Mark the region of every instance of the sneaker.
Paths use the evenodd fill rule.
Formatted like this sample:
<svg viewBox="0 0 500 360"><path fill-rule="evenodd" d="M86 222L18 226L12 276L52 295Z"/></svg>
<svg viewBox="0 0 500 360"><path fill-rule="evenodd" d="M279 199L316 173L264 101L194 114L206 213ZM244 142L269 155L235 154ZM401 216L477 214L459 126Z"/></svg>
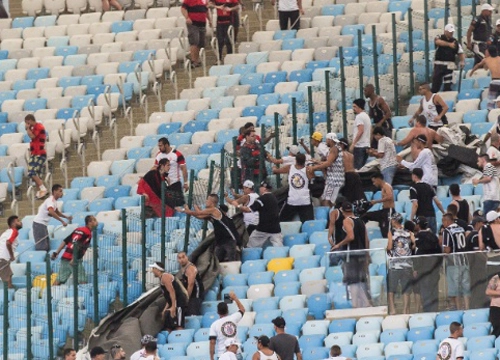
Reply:
<svg viewBox="0 0 500 360"><path fill-rule="evenodd" d="M37 192L35 196L37 199L41 199L45 197L46 195L47 197L48 191L46 190L41 190L37 191Z"/></svg>

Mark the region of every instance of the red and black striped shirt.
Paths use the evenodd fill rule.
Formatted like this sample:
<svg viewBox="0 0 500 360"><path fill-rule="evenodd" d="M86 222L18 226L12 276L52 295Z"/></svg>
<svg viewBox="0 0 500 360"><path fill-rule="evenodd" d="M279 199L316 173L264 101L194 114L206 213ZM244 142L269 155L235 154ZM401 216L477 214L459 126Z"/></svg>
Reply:
<svg viewBox="0 0 500 360"><path fill-rule="evenodd" d="M207 21L207 13L208 9L206 0L184 0L182 6L184 8L187 10L189 19L191 19L193 25L198 26L205 26Z"/></svg>
<svg viewBox="0 0 500 360"><path fill-rule="evenodd" d="M46 131L42 123L37 123L31 127L31 131L35 137L31 139L30 146L30 151L32 155L39 156L46 155L45 145L47 137Z"/></svg>

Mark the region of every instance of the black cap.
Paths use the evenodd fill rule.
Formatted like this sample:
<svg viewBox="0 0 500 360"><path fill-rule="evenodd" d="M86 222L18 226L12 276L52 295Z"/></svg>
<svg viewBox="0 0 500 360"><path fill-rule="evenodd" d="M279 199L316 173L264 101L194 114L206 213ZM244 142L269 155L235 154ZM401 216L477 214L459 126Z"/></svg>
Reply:
<svg viewBox="0 0 500 360"><path fill-rule="evenodd" d="M474 226L478 223L485 223L487 222L485 218L480 216L477 216L473 218L471 222L471 225Z"/></svg>
<svg viewBox="0 0 500 360"><path fill-rule="evenodd" d="M417 136L416 135L415 139L420 142L426 144L427 144L427 137L425 135L421 134Z"/></svg>
<svg viewBox="0 0 500 360"><path fill-rule="evenodd" d="M103 347L97 346L96 347L92 348L90 352L91 359L99 355L109 353L102 348Z"/></svg>
<svg viewBox="0 0 500 360"><path fill-rule="evenodd" d="M353 206L351 202L347 201L346 201L342 203L342 205L341 209L344 211L349 211L349 212L353 210Z"/></svg>
<svg viewBox="0 0 500 360"><path fill-rule="evenodd" d="M267 183L269 182L263 181L260 184L261 187L264 187L269 190L272 190L272 188L271 184Z"/></svg>
<svg viewBox="0 0 500 360"><path fill-rule="evenodd" d="M483 211L479 209L480 210L475 210L473 214L473 217L484 217L484 215Z"/></svg>
<svg viewBox="0 0 500 360"><path fill-rule="evenodd" d="M418 216L415 220L415 224L420 226L421 227L427 228L428 226L428 221L426 217L422 216Z"/></svg>
<svg viewBox="0 0 500 360"><path fill-rule="evenodd" d="M347 139L346 138L342 138L337 141L347 147L349 147L349 143Z"/></svg>
<svg viewBox="0 0 500 360"><path fill-rule="evenodd" d="M262 335L258 337L255 337L256 340L264 346L266 347L269 346L270 340L266 335Z"/></svg>
<svg viewBox="0 0 500 360"><path fill-rule="evenodd" d="M286 324L285 319L282 317L277 317L271 321L277 328L285 328Z"/></svg>

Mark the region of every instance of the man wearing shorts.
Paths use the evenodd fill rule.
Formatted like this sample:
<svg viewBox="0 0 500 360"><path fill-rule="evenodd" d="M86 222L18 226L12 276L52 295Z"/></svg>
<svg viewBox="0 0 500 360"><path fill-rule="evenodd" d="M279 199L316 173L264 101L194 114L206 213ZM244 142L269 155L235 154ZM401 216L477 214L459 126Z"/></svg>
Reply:
<svg viewBox="0 0 500 360"><path fill-rule="evenodd" d="M78 283L83 284L87 282L85 271L83 265L83 258L90 244L92 237L92 231L96 228L98 223L95 217L91 215L85 216L85 226L76 229L67 237L63 240L57 250L52 254L51 259L55 260L61 251L65 248L61 261L59 273L54 285L65 284L73 272L73 267L78 265ZM75 264L74 253L75 247L77 250L77 264Z"/></svg>
<svg viewBox="0 0 500 360"><path fill-rule="evenodd" d="M394 302L394 295L397 291L398 285L401 284L401 288L403 295L403 314L409 314L409 299L412 289L411 285L413 277L412 260L408 258L412 253L414 246L415 239L414 235L403 227L403 218L401 214L396 213L391 218L391 224L394 230L387 232L388 242L387 251L391 254L389 262L388 279L388 292L389 314L392 315L396 314Z"/></svg>
<svg viewBox="0 0 500 360"><path fill-rule="evenodd" d="M184 328L186 308L188 304L188 295L186 290L183 286L182 283L171 274L165 272L165 267L163 263L159 262L156 262L149 266L155 277L160 279L160 287L163 295L166 301L166 304L162 312L162 318L164 321L164 329L168 331L179 330Z"/></svg>
<svg viewBox="0 0 500 360"><path fill-rule="evenodd" d="M47 139L47 134L43 124L36 122L35 118L32 114L28 114L25 118L25 126L27 135L31 138L30 147L30 157L28 167L28 175L35 183L38 188L36 195L37 200L38 199L44 198L48 192L41 179L42 174L43 174L46 161L46 154L45 143Z"/></svg>
<svg viewBox="0 0 500 360"><path fill-rule="evenodd" d="M186 18L186 22L188 31L188 40L190 45L191 65L193 67L200 67L201 65L199 54L199 50L205 47L206 27L207 20L211 27L211 22L206 0L184 0L181 9L182 15Z"/></svg>
<svg viewBox="0 0 500 360"><path fill-rule="evenodd" d="M38 212L33 221L32 229L35 242L35 250L49 251L49 241L48 226L51 216L61 222L63 226L67 226L67 222L62 219L64 218L70 221L72 220L72 216L66 216L59 211L57 202L63 195L63 189L61 185L57 184L52 186L52 195L43 202L39 207Z"/></svg>
<svg viewBox="0 0 500 360"><path fill-rule="evenodd" d="M9 229L0 235L0 278L4 283L7 282L9 288L13 288L12 283L12 277L13 273L9 264L15 260L14 254L17 244L18 230L22 228L22 223L16 215L13 215L9 217L7 222Z"/></svg>
<svg viewBox="0 0 500 360"><path fill-rule="evenodd" d="M330 133L326 135L326 144L330 149L326 161L312 167L311 171L327 169L326 182L324 192L321 198L322 205L332 207L339 193L340 189L345 183L345 174L342 149L339 145L339 141L335 133Z"/></svg>

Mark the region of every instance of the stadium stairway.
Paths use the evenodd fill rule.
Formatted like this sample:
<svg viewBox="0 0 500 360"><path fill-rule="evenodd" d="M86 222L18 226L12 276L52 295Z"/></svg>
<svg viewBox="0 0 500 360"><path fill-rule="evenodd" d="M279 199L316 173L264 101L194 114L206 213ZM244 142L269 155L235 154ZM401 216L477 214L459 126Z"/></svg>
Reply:
<svg viewBox="0 0 500 360"><path fill-rule="evenodd" d="M96 148L89 133L85 139L86 145L85 164L83 165L73 145L69 148L68 173L68 185L74 177L82 176L82 168L88 166L90 162L98 160ZM148 112L147 117L137 101L133 100L131 104L135 128L137 124L146 122L151 113L164 110L160 108L156 97L151 90L147 92ZM27 179L24 179L21 189L22 199L18 202L19 206L18 214L21 218L27 215L32 215L32 205L27 196ZM100 139L101 155L105 150L114 148L114 141L113 132L107 125L100 125ZM250 27L250 34L260 30L257 16L253 9L252 1L244 0L245 9L241 16L248 15ZM181 62L174 69L177 74L179 94L184 89L189 88L189 77ZM135 135L130 133L130 125L119 110L117 114L118 132L118 139L128 135ZM64 177L59 165L62 158L58 154L53 161L53 183L65 184ZM163 106L167 100L175 99L172 83L163 81L161 96ZM4 204L4 217L0 219L0 231L7 230L6 218L12 214L9 197ZM23 16L20 1L10 1L11 18ZM210 67L216 64L216 57L207 40L207 74ZM274 13L270 3L264 3L265 8L262 14L264 24L273 17ZM198 76L203 76L203 71L200 67L192 70L193 82ZM239 42L246 41L246 35L244 30L240 27ZM37 200L35 204L35 211L43 201Z"/></svg>

